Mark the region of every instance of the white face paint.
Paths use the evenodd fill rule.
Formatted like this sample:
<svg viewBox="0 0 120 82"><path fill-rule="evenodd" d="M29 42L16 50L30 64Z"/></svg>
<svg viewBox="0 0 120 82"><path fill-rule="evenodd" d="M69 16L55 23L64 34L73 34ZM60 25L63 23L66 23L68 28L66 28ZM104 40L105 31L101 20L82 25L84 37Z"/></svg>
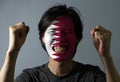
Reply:
<svg viewBox="0 0 120 82"><path fill-rule="evenodd" d="M66 60L72 58L75 50L76 44L76 39L77 41L74 29L74 25L72 21L69 17L63 16L61 17L56 18L57 21L54 21L46 30L43 38L45 46L46 49L48 53L51 58L57 61L61 61Z"/></svg>
<svg viewBox="0 0 120 82"><path fill-rule="evenodd" d="M44 37L45 37L44 40L46 49L51 58L56 59L60 57L53 54L57 53L52 49L54 43L59 43L57 41L53 41L54 38L57 38L57 36L53 35L55 32L56 31L52 29L54 29L60 27L52 24L51 24L46 31ZM59 21L54 21L57 22Z"/></svg>

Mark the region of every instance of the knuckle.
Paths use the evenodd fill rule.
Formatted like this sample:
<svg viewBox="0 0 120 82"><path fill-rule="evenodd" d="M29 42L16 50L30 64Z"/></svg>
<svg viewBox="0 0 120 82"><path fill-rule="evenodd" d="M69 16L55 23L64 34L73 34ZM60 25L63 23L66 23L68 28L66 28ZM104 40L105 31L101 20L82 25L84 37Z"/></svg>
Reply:
<svg viewBox="0 0 120 82"><path fill-rule="evenodd" d="M23 26L26 24L24 22L20 22L14 25L21 26L22 25Z"/></svg>
<svg viewBox="0 0 120 82"><path fill-rule="evenodd" d="M16 26L14 25L10 25L9 29L11 30L15 30Z"/></svg>
<svg viewBox="0 0 120 82"><path fill-rule="evenodd" d="M98 25L96 25L96 29L99 29L101 27Z"/></svg>
<svg viewBox="0 0 120 82"><path fill-rule="evenodd" d="M29 31L29 27L27 25L25 30L27 34Z"/></svg>
<svg viewBox="0 0 120 82"><path fill-rule="evenodd" d="M112 32L110 31L108 31L108 35L112 35Z"/></svg>
<svg viewBox="0 0 120 82"><path fill-rule="evenodd" d="M14 25L10 25L10 27L11 29L15 27Z"/></svg>

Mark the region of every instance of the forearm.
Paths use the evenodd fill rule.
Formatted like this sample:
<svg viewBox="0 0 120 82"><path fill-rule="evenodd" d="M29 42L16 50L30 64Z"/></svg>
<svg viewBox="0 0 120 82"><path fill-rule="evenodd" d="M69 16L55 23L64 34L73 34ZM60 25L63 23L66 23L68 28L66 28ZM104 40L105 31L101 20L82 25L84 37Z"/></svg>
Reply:
<svg viewBox="0 0 120 82"><path fill-rule="evenodd" d="M101 58L103 62L104 68L105 69L106 77L107 82L120 82L120 77L114 65L111 55L107 56L109 57L103 57Z"/></svg>
<svg viewBox="0 0 120 82"><path fill-rule="evenodd" d="M14 77L15 65L17 57L18 52L17 51L9 52L9 50L6 54L5 62L4 63L1 69L0 74L0 82L14 82ZM13 58L13 56L14 56L14 57Z"/></svg>
<svg viewBox="0 0 120 82"><path fill-rule="evenodd" d="M18 53L25 41L28 33L29 31L29 27L24 24L26 23L23 22L21 22L14 25L11 25L9 28L9 43L8 52L7 50L5 61L3 65L1 70L0 71L0 82L14 82L14 74L16 61L18 54Z"/></svg>

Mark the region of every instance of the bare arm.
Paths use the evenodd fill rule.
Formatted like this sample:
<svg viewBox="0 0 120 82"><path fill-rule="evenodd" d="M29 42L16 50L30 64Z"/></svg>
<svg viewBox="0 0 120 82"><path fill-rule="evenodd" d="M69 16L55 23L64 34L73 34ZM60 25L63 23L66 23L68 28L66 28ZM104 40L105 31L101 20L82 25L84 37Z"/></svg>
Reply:
<svg viewBox="0 0 120 82"><path fill-rule="evenodd" d="M23 22L10 26L9 31L9 44L8 51L6 53L6 57L3 65L0 71L0 82L14 82L14 77L15 65L19 51L20 51L20 49L24 43L26 39L27 34L29 30L28 26L25 26L24 22Z"/></svg>
<svg viewBox="0 0 120 82"><path fill-rule="evenodd" d="M106 78L107 82L120 82L120 77L113 63L112 56L111 58L110 45L111 37L112 33L109 31L103 28L102 26L98 25L97 24L96 28L95 28L91 31L91 35L95 46L101 59L103 63L106 75Z"/></svg>

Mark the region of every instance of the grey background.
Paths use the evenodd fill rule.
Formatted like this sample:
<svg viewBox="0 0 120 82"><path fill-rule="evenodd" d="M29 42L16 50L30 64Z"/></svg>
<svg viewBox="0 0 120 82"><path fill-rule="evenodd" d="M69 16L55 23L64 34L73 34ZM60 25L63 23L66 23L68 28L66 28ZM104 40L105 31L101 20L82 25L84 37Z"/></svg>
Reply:
<svg viewBox="0 0 120 82"><path fill-rule="evenodd" d="M47 62L48 62L48 56L47 56L45 51L42 48L40 44L37 27L42 14L50 7L59 3L66 4L69 6L73 6L77 7L80 11L82 16L82 18L84 25L84 30L83 34L84 36L81 42L78 47L78 50L75 56L75 60L85 64L90 64L100 66L100 67L102 70L104 69L101 61L92 42L92 40L90 34L90 30L96 26L98 24L99 24L112 31L111 50L111 51L115 66L120 74L120 61L119 63L120 55L120 44L119 46L120 38L120 25L119 27L120 21L120 0L0 0L0 68L1 68L4 61L5 55L8 47L9 39L9 27L11 24L15 24L19 22L23 21L30 27L30 31L28 35L27 39L19 54L16 65L15 77L21 73L23 69L28 68L29 68L41 65Z"/></svg>

